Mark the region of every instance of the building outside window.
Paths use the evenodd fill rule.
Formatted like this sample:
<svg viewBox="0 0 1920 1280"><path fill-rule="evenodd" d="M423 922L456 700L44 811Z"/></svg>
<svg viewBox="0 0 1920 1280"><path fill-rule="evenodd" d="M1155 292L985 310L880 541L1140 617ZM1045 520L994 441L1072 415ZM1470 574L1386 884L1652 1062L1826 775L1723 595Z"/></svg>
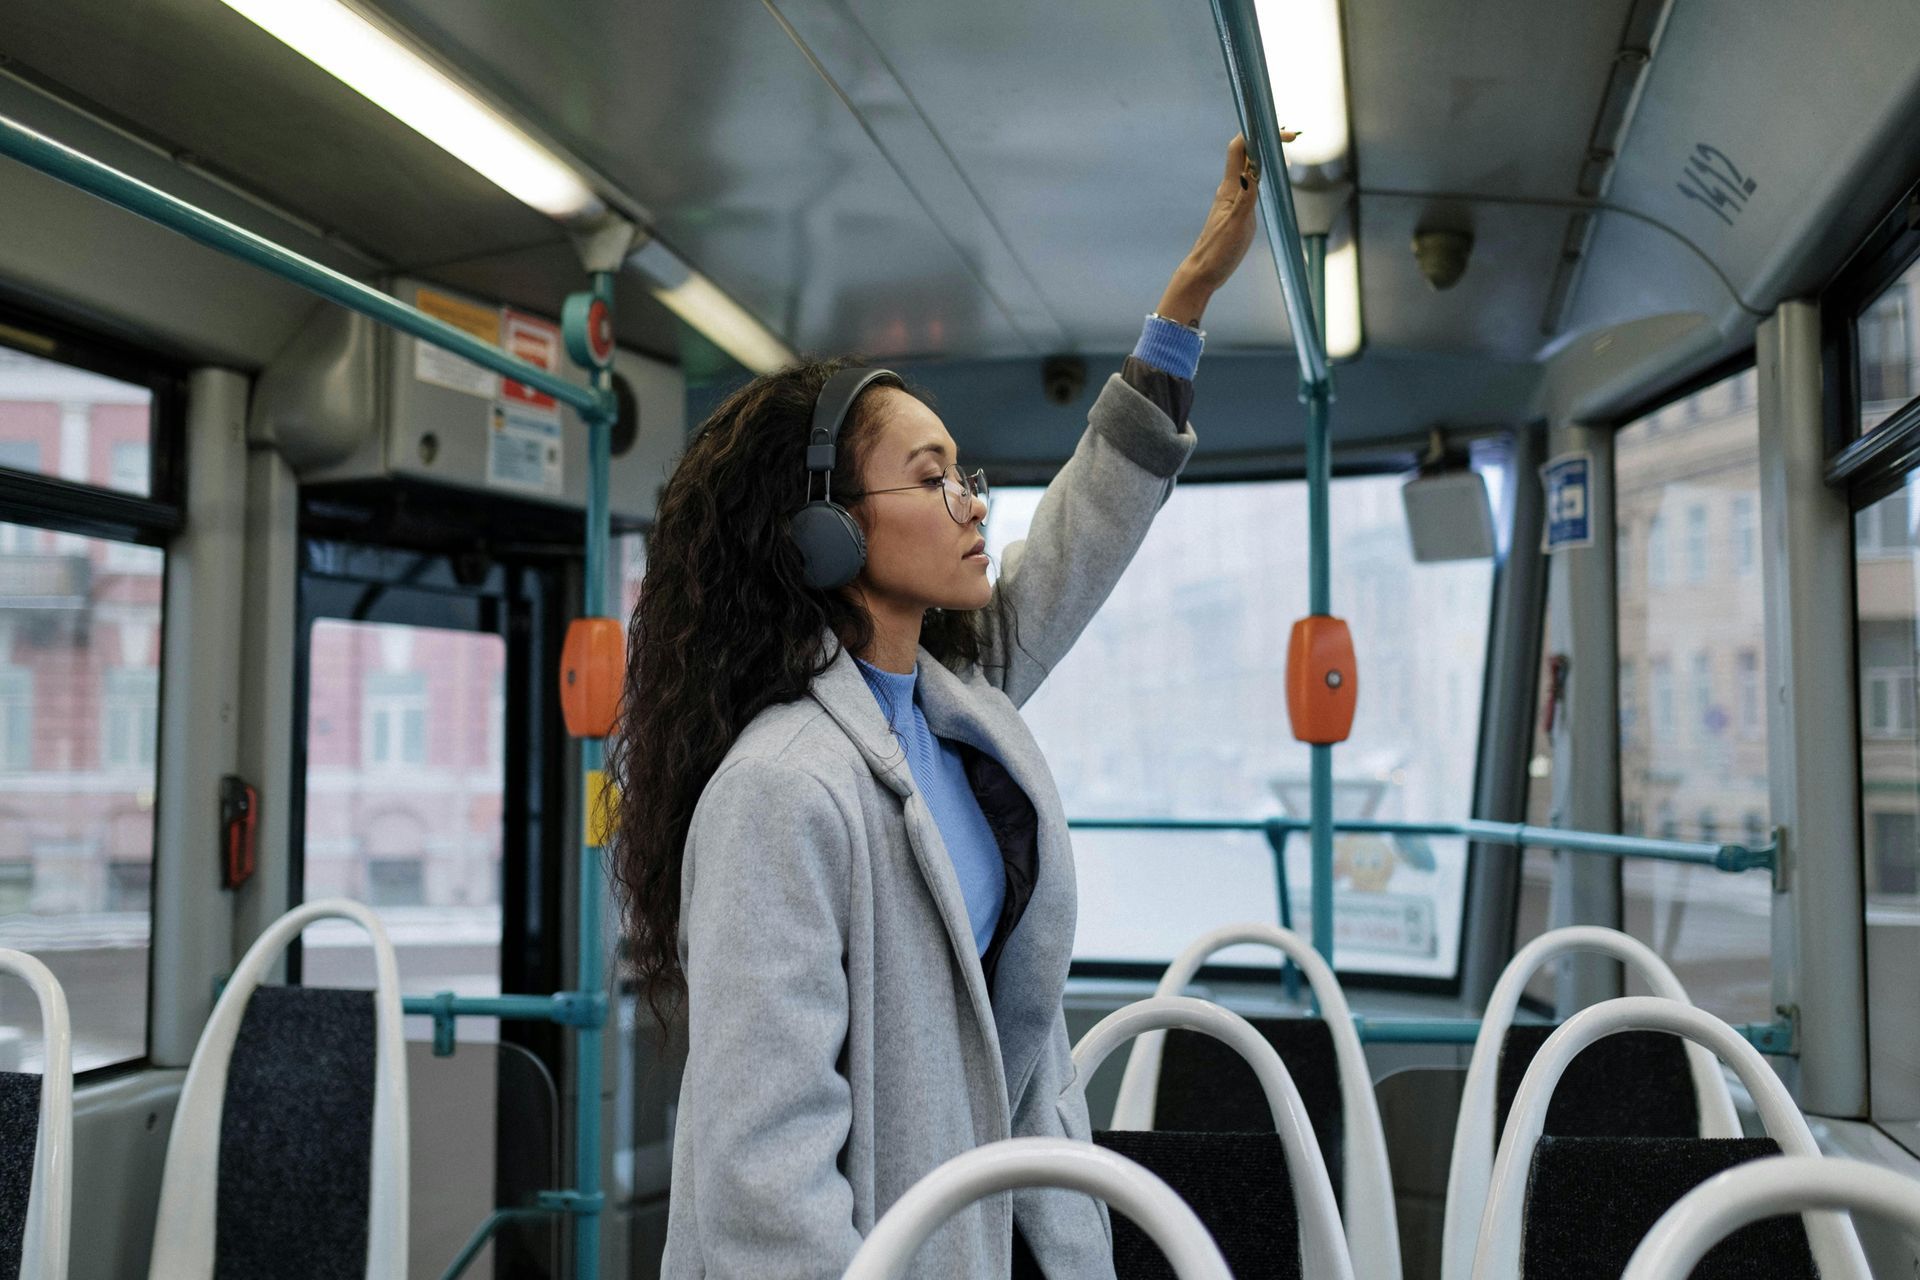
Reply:
<svg viewBox="0 0 1920 1280"><path fill-rule="evenodd" d="M1647 670L1652 734L1620 733L1620 811L1653 815L1658 835L1719 841L1729 814L1758 814L1763 824L1769 807L1765 701L1759 658L1763 633L1763 598L1754 568L1758 555L1759 431L1754 399L1731 384L1754 376L1746 369L1668 407L1656 432L1650 418L1626 425L1615 436L1616 522L1649 529L1643 570L1634 565L1616 577L1619 670ZM1629 861L1622 866L1623 916L1627 929L1668 960L1701 1006L1733 1021L1769 1018L1772 890L1765 875L1729 876L1710 869ZM1654 590L1668 579L1664 529L1678 528L1681 590ZM1724 512L1727 555L1716 554L1716 513Z"/></svg>
<svg viewBox="0 0 1920 1280"><path fill-rule="evenodd" d="M425 672L376 672L367 675L364 694L365 762L370 767L420 765L426 762L426 733L427 701Z"/></svg>
<svg viewBox="0 0 1920 1280"><path fill-rule="evenodd" d="M1914 396L1915 351L1910 312L1910 284L1917 272L1911 269L1905 278L1895 283L1858 318L1856 330L1859 350L1859 434L1867 434Z"/></svg>
<svg viewBox="0 0 1920 1280"><path fill-rule="evenodd" d="M34 697L32 670L26 667L7 665L0 667L0 771L23 772L31 769L33 762Z"/></svg>
<svg viewBox="0 0 1920 1280"><path fill-rule="evenodd" d="M104 767L150 769L154 766L157 729L159 674L156 668L119 668L106 670L102 711L101 760Z"/></svg>

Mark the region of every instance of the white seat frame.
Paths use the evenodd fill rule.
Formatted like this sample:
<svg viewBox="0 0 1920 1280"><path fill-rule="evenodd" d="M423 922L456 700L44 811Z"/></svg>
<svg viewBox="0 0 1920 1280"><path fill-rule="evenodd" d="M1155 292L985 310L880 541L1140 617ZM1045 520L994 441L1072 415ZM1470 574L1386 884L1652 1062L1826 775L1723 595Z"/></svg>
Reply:
<svg viewBox="0 0 1920 1280"><path fill-rule="evenodd" d="M1474 1280L1509 1280L1519 1274L1526 1191L1552 1093L1573 1058L1598 1039L1625 1031L1651 1030L1680 1035L1707 1048L1732 1068L1753 1098L1766 1132L1788 1155L1818 1157L1818 1147L1804 1116L1761 1055L1730 1025L1690 1005L1656 997L1628 997L1603 1002L1572 1016L1548 1038L1522 1080L1496 1159L1491 1192L1483 1215L1473 1272ZM1850 1222L1842 1214L1807 1213L1806 1225L1813 1256L1824 1280L1871 1280L1864 1253Z"/></svg>
<svg viewBox="0 0 1920 1280"><path fill-rule="evenodd" d="M65 1280L69 1267L71 1228L73 1124L72 1032L68 1006L61 985L44 963L25 952L0 948L0 971L17 975L31 988L39 1008L44 1049L35 1155L23 1234L20 1276L43 1280Z"/></svg>
<svg viewBox="0 0 1920 1280"><path fill-rule="evenodd" d="M1384 1132L1365 1051L1334 971L1302 935L1262 921L1223 925L1199 937L1172 962L1157 985L1156 996L1179 996L1210 957L1231 945L1252 944L1275 947L1301 968L1330 1032L1338 1070L1343 1122L1343 1186L1347 1243L1356 1273L1374 1280L1400 1280L1402 1269L1393 1183ZM1130 1051L1111 1126L1116 1129L1151 1130L1155 1124L1155 1109L1166 1034L1159 1030L1142 1035Z"/></svg>
<svg viewBox="0 0 1920 1280"><path fill-rule="evenodd" d="M1213 1036L1237 1051L1253 1068L1269 1104L1287 1162L1298 1217L1303 1274L1319 1280L1353 1280L1355 1271L1345 1240L1331 1182L1305 1107L1281 1059L1264 1037L1242 1017L1218 1005L1191 997L1157 996L1120 1008L1089 1030L1072 1051L1076 1077L1084 1085L1118 1046L1146 1033L1184 1028Z"/></svg>
<svg viewBox="0 0 1920 1280"><path fill-rule="evenodd" d="M1665 1213L1633 1254L1622 1280L1685 1280L1712 1246L1732 1232L1768 1217L1810 1210L1842 1210L1885 1218L1920 1238L1920 1180L1853 1160L1781 1155L1751 1162L1719 1174L1692 1190Z"/></svg>
<svg viewBox="0 0 1920 1280"><path fill-rule="evenodd" d="M1089 1144L1058 1138L1014 1138L991 1143L955 1157L930 1172L896 1201L868 1235L844 1274L844 1280L898 1280L926 1240L955 1213L984 1196L1021 1188L1056 1187L1078 1191L1103 1199L1136 1223L1163 1250L1178 1280L1232 1280L1213 1240L1190 1208L1156 1175L1118 1154Z"/></svg>
<svg viewBox="0 0 1920 1280"><path fill-rule="evenodd" d="M1573 926L1544 933L1517 952L1504 970L1488 1001L1469 1065L1454 1134L1443 1225L1442 1280L1468 1280L1492 1174L1494 1150L1501 1136L1495 1132L1500 1057L1527 984L1541 968L1565 955L1580 953L1607 955L1626 964L1660 997L1691 1005L1683 985L1657 953L1638 940L1620 931L1596 926ZM1699 1044L1687 1043L1686 1052L1698 1104L1701 1137L1735 1138L1742 1132L1731 1096L1716 1058Z"/></svg>
<svg viewBox="0 0 1920 1280"><path fill-rule="evenodd" d="M282 951L307 925L324 918L346 918L360 925L370 936L375 962L375 1071L369 1194L367 1276L372 1280L406 1276L408 1268L409 1118L402 1012L394 951L379 920L366 905L336 897L300 905L273 923L250 947L226 985L198 1042L182 1088L167 1149L149 1273L150 1280L193 1280L213 1274L220 1140L229 1064L244 1014L252 995Z"/></svg>

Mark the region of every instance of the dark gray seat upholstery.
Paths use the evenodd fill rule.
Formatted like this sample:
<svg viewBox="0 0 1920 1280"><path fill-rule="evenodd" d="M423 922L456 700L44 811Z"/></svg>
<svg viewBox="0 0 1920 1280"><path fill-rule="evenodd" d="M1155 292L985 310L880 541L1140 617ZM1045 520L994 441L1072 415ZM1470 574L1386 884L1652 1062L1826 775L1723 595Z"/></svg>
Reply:
<svg viewBox="0 0 1920 1280"><path fill-rule="evenodd" d="M13 1280L20 1275L27 1212L37 1146L41 1084L41 1076L17 1073L0 1073L0 1280Z"/></svg>

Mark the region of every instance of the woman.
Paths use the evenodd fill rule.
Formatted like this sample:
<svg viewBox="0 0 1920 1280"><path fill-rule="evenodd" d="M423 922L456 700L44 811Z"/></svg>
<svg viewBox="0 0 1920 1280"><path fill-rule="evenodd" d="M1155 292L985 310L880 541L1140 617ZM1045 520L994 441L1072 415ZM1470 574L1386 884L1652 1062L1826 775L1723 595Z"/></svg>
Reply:
<svg viewBox="0 0 1920 1280"><path fill-rule="evenodd" d="M631 632L626 704L612 764L622 797L615 848L633 969L664 1027L684 998L689 1050L675 1130L666 1277L838 1277L878 1217L928 1170L976 1145L1016 1135L1089 1137L1086 1103L1072 1069L1061 1001L1075 931L1075 886L1065 815L1045 763L1017 710L1065 653L1126 567L1195 443L1185 423L1206 301L1243 259L1253 234L1257 175L1237 137L1202 233L1174 275L1134 354L1100 394L1080 443L1039 504L1029 539L1008 549L997 587L987 579L985 478L960 470L958 448L939 416L891 374L842 374L840 363L804 364L756 379L721 405L696 434L662 496ZM991 1198L955 1217L920 1252L915 1276L1008 1277L1015 1254L1053 1280L1113 1275L1105 1208L1074 1192L1026 1191ZM814 417L836 418L835 397L850 398L838 434ZM818 502L843 506L860 540Z"/></svg>

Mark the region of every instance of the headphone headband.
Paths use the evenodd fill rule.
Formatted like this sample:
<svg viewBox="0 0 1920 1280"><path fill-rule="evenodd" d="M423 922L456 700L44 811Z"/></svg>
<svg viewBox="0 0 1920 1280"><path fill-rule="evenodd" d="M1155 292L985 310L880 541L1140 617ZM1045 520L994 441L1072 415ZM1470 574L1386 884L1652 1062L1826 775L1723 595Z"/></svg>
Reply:
<svg viewBox="0 0 1920 1280"><path fill-rule="evenodd" d="M874 382L883 378L900 379L888 369L851 368L837 371L829 377L816 401L809 433L806 465L810 473L831 472L836 463L838 438L847 416L858 397Z"/></svg>

